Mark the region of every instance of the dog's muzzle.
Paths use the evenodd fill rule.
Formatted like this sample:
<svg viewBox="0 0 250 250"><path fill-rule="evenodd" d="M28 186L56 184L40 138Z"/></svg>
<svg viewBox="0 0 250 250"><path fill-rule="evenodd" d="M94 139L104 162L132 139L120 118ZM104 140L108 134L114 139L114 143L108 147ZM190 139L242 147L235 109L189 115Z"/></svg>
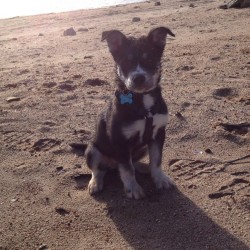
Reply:
<svg viewBox="0 0 250 250"><path fill-rule="evenodd" d="M137 74L133 76L132 79L133 82L136 88L138 87L139 88L143 87L143 86L145 83L146 79L145 75L141 74Z"/></svg>

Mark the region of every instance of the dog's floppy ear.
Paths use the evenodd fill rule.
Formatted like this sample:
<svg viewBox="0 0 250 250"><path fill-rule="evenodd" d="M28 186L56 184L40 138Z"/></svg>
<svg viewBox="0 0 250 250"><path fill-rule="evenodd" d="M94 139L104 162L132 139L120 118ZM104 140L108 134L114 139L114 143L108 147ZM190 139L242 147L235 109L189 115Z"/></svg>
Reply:
<svg viewBox="0 0 250 250"><path fill-rule="evenodd" d="M176 37L175 36L169 28L163 27L159 27L150 31L148 35L148 39L151 40L149 41L158 47L164 49L166 42L166 38L168 34L174 37Z"/></svg>
<svg viewBox="0 0 250 250"><path fill-rule="evenodd" d="M117 30L111 30L109 31L104 31L102 34L102 41L106 40L107 41L110 52L113 53L117 51L121 48L123 44L126 39L126 36L121 32Z"/></svg>

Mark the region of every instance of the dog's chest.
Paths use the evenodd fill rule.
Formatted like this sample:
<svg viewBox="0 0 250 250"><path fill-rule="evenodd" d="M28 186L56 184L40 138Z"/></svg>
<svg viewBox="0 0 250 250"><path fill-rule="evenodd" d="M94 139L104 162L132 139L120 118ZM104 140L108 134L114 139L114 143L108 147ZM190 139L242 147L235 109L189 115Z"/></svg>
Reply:
<svg viewBox="0 0 250 250"><path fill-rule="evenodd" d="M167 114L157 113L152 114L150 111L151 109L154 105L156 101L150 94L148 94L143 96L143 103L144 107L147 111L147 116L144 117L144 119L139 119L134 121L129 124L124 125L122 128L122 132L126 139L129 139L139 134L139 139L142 144L143 141L143 136L146 134L150 133L149 135L153 140L157 134L158 130L162 127L166 126L167 122Z"/></svg>

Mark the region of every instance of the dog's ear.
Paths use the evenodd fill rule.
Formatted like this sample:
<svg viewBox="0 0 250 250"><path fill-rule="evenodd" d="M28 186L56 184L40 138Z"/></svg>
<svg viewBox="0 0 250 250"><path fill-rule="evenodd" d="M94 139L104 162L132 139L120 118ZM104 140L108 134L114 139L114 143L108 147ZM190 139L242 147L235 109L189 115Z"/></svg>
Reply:
<svg viewBox="0 0 250 250"><path fill-rule="evenodd" d="M109 31L104 31L102 34L102 41L106 40L107 41L110 52L113 53L117 52L122 46L124 43L126 39L126 36L121 32L117 30L111 30Z"/></svg>
<svg viewBox="0 0 250 250"><path fill-rule="evenodd" d="M154 29L149 32L148 37L149 41L156 46L162 49L164 49L166 42L166 38L168 34L174 37L176 37L175 36L169 28L163 27L159 27Z"/></svg>

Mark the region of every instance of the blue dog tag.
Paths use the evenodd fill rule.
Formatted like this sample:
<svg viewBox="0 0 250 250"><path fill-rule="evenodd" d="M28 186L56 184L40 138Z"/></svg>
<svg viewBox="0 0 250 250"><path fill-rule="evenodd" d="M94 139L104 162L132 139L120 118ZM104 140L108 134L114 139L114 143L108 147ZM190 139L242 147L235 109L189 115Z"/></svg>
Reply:
<svg viewBox="0 0 250 250"><path fill-rule="evenodd" d="M132 94L133 93L130 93L126 95L125 94L121 94L120 97L120 103L122 104L129 103L127 104L132 104L133 103Z"/></svg>

